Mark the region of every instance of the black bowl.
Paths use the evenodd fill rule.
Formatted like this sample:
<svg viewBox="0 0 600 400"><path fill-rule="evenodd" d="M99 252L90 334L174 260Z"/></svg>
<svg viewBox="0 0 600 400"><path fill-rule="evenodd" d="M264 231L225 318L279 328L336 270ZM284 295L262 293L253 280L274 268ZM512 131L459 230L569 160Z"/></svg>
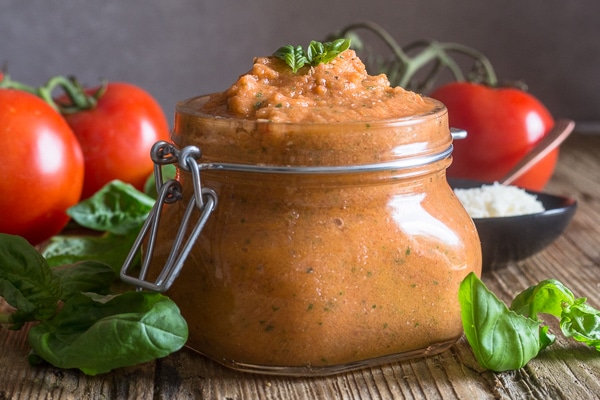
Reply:
<svg viewBox="0 0 600 400"><path fill-rule="evenodd" d="M482 266L484 272L504 267L511 262L523 260L541 251L557 239L564 231L576 211L577 203L574 199L545 193L526 190L526 192L535 195L545 208L544 212L532 214L506 217L474 218L474 222L480 238L482 250ZM448 180L452 188L470 188L479 187L485 183L470 180L450 178Z"/></svg>

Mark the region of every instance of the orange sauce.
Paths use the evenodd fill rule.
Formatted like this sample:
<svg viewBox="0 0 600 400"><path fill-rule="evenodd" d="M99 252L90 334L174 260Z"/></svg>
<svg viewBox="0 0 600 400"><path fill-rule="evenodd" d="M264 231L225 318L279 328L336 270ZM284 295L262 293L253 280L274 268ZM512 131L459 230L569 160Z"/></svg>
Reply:
<svg viewBox="0 0 600 400"><path fill-rule="evenodd" d="M431 100L399 87L391 87L385 75L370 76L367 72L364 65L353 50L347 50L329 63L304 68L294 74L282 60L272 57L256 57L252 70L242 76L227 90L213 96L205 106L204 111L210 114L252 120L262 119L274 122L323 122L327 123L347 121L371 121L419 115L432 109Z"/></svg>

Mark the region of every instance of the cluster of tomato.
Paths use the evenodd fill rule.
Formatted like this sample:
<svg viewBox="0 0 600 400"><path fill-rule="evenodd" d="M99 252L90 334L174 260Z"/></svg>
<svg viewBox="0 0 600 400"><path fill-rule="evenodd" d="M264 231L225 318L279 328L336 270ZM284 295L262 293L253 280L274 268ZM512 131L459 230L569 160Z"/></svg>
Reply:
<svg viewBox="0 0 600 400"><path fill-rule="evenodd" d="M97 88L84 91L86 95L99 94L90 108L65 112L55 105L65 101L66 94L50 102L31 92L17 88L2 88L1 81L7 78L0 75L0 146L4 149L0 166L0 207L2 214L0 221L0 232L23 236L32 244L37 244L60 232L68 222L67 209L93 194L111 180L118 179L131 184L140 189L152 171L153 165L149 155L151 146L158 140L169 140L168 123L162 109L153 97L143 89L128 83L112 82Z"/></svg>

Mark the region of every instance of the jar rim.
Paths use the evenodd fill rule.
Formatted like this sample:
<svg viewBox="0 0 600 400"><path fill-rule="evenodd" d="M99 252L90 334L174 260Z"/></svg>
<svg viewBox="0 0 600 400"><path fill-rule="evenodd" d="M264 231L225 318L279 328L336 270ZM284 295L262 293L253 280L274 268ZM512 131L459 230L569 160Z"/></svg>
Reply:
<svg viewBox="0 0 600 400"><path fill-rule="evenodd" d="M445 158L451 149L452 137L448 126L447 109L441 102L432 99L432 106L427 112L407 117L369 121L347 121L327 123L319 122L283 122L223 117L204 113L202 105L211 95L203 95L177 102L174 127L171 136L172 142L180 148L192 145L201 149L203 162L208 169L224 169L223 166L240 165L258 165L257 170L267 165L278 172L337 172L345 167L362 170L373 170L391 167L426 165L433 159Z"/></svg>

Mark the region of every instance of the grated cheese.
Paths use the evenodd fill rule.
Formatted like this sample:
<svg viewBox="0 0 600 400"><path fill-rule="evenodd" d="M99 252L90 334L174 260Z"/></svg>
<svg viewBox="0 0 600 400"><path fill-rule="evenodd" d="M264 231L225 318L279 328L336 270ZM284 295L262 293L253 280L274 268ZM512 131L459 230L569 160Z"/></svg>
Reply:
<svg viewBox="0 0 600 400"><path fill-rule="evenodd" d="M484 185L480 187L467 189L457 188L453 190L471 217L472 218L505 217L510 216L532 214L544 211L544 206L535 196L516 186L505 185L495 182L494 184Z"/></svg>

